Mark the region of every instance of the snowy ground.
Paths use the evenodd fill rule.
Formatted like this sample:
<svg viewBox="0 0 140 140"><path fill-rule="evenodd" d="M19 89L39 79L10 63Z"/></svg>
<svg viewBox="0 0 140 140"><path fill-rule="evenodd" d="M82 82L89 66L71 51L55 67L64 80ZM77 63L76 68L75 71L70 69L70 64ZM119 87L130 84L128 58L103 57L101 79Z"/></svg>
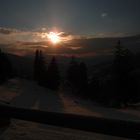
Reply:
<svg viewBox="0 0 140 140"><path fill-rule="evenodd" d="M0 87L0 100L4 100L9 102L12 104L11 105L19 107L36 109L50 111L58 112L73 113L78 114L91 115L100 117L115 118L117 119L140 120L140 111L138 110L120 110L108 109L100 107L98 107L93 103L92 102L79 99L76 99L72 96L70 96L62 91L56 92L40 87L34 82L21 79L12 79L6 84ZM112 139L115 140L115 139L122 140L119 138L111 137L102 135L78 131L71 130L67 129L59 128L52 127L45 125L45 128L41 127L44 126L39 124L18 120L13 120L11 126L4 132L2 136L3 140L11 140L15 139L22 140L24 139L29 140L45 139L52 140L61 139L59 140L68 139L76 140L74 139L86 140L95 140L93 139L100 140Z"/></svg>

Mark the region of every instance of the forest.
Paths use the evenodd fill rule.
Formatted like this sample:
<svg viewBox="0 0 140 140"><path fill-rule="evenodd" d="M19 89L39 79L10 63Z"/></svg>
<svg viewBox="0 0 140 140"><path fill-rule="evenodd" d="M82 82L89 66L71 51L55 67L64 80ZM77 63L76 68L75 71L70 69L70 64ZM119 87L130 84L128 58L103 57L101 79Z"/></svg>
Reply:
<svg viewBox="0 0 140 140"><path fill-rule="evenodd" d="M36 81L39 85L52 90L58 90L62 89L81 98L89 99L98 103L106 107L123 107L128 106L133 103L136 103L140 101L139 87L140 81L140 65L139 63L140 57L139 53L135 54L131 51L123 46L119 40L114 49L113 55L113 59L106 68L101 68L98 72L93 72L92 76L88 76L88 68L86 63L81 61L81 62L77 61L78 57L72 56L70 61L67 65L67 70L63 74L60 72L59 65L57 61L57 57L53 56L51 60L47 64L42 50L36 50L35 52L33 70L32 76L32 80ZM9 79L18 76L15 69L13 69L11 60L7 57L7 53L0 50L0 83L1 85Z"/></svg>

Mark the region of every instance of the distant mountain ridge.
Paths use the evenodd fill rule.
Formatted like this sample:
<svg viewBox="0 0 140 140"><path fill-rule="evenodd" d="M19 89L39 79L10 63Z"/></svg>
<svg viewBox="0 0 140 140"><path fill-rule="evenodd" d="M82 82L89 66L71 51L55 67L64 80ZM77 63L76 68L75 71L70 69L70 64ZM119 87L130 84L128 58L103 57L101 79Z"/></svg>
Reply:
<svg viewBox="0 0 140 140"><path fill-rule="evenodd" d="M116 46L118 41L120 40L121 41L121 45L131 50L136 53L136 52L140 52L140 35L136 35L134 36L120 37L114 38L116 37L98 38L84 38L74 39L70 41L59 44L54 46L46 41L47 42L17 42L13 44L4 44L0 43L0 48L1 48L10 53L19 55L24 56L24 55L33 56L36 49L41 49L44 53L44 55L53 55L70 57L70 56L74 55L78 57L91 57L100 56L111 55L115 46Z"/></svg>

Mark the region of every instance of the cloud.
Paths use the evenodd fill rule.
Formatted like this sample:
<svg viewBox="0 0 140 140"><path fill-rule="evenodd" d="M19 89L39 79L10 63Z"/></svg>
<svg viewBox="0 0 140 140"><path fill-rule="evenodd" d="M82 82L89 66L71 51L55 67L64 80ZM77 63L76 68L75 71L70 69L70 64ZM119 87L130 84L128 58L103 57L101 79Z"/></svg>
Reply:
<svg viewBox="0 0 140 140"><path fill-rule="evenodd" d="M124 32L102 32L97 34L93 37L98 38L111 38L124 37L134 36L136 34Z"/></svg>
<svg viewBox="0 0 140 140"><path fill-rule="evenodd" d="M16 42L15 44L19 46L25 46L27 48L34 48L32 49L42 47L46 48L49 47L47 42Z"/></svg>
<svg viewBox="0 0 140 140"><path fill-rule="evenodd" d="M107 17L108 15L108 13L102 13L101 16L103 18Z"/></svg>
<svg viewBox="0 0 140 140"><path fill-rule="evenodd" d="M59 35L61 37L67 37L72 35L72 34L64 32L60 32Z"/></svg>
<svg viewBox="0 0 140 140"><path fill-rule="evenodd" d="M19 55L33 54L36 49L42 49L45 53L49 55L53 54L71 56L71 55L82 56L92 56L104 54L109 54L112 50L112 46L114 46L118 40L118 38L126 36L130 36L130 34L126 33L121 33L117 32L111 33L112 32L100 33L94 35L86 36L76 35L71 33L61 32L58 33L61 39L61 41L57 46L53 46L48 39L47 36L50 33L46 31L46 29L43 30L23 31L15 29L5 28L0 28L0 42L1 46L0 47L3 48L9 52L15 53Z"/></svg>
<svg viewBox="0 0 140 140"><path fill-rule="evenodd" d="M4 28L0 27L0 43L6 43L4 44L11 43L9 44L16 42L45 42L49 42L48 35L49 33L46 28L44 29L28 31L24 31L16 29L6 28ZM85 35L87 36L82 35L78 35L67 32L59 32L58 35L60 36L61 42L61 43L65 43L66 44L74 40L83 39L81 40L93 38L97 38L114 37L119 37L128 36L131 34L125 33L121 33L117 32L113 33L99 33L92 35L89 36ZM102 16L108 16L104 12Z"/></svg>
<svg viewBox="0 0 140 140"><path fill-rule="evenodd" d="M0 34L3 34L8 35L13 33L17 33L19 31L16 29L6 28L0 27Z"/></svg>

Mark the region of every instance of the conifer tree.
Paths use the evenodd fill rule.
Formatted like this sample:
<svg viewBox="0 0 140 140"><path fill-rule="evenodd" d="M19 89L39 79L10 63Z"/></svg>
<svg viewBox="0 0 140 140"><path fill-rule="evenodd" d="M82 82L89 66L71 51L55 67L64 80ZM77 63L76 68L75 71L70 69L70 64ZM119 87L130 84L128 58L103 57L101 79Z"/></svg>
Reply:
<svg viewBox="0 0 140 140"><path fill-rule="evenodd" d="M79 94L86 94L87 93L88 83L87 69L87 67L85 63L83 62L82 61L79 65L79 68L78 77L79 75L78 79L79 79L78 83L79 85L78 86L79 90Z"/></svg>
<svg viewBox="0 0 140 140"><path fill-rule="evenodd" d="M39 66L39 50L36 50L35 54L34 67L34 80L38 80Z"/></svg>
<svg viewBox="0 0 140 140"><path fill-rule="evenodd" d="M6 54L1 51L1 48L0 50L0 83L2 83L12 76L13 72L12 65L9 59Z"/></svg>
<svg viewBox="0 0 140 140"><path fill-rule="evenodd" d="M47 84L47 72L46 63L41 50L36 50L35 54L34 69L34 79L38 81L39 85L44 86L48 85Z"/></svg>
<svg viewBox="0 0 140 140"><path fill-rule="evenodd" d="M48 87L51 89L55 90L59 88L60 82L60 75L57 62L55 57L53 57L49 65L48 66L48 72L47 70L48 74L48 79L47 77L48 81Z"/></svg>
<svg viewBox="0 0 140 140"><path fill-rule="evenodd" d="M72 57L70 62L69 65L68 70L67 68L66 78L69 84L75 88L77 88L79 85L79 65L74 57Z"/></svg>
<svg viewBox="0 0 140 140"><path fill-rule="evenodd" d="M114 78L114 84L115 84L113 88L116 90L113 92L117 94L115 94L115 98L117 98L119 102L121 102L126 103L130 98L133 93L133 88L132 88L134 84L132 82L132 76L131 78L130 73L133 68L133 54L130 50L126 49L122 46L121 45L120 41L119 41L117 46L116 47L114 61L114 76L113 74Z"/></svg>

